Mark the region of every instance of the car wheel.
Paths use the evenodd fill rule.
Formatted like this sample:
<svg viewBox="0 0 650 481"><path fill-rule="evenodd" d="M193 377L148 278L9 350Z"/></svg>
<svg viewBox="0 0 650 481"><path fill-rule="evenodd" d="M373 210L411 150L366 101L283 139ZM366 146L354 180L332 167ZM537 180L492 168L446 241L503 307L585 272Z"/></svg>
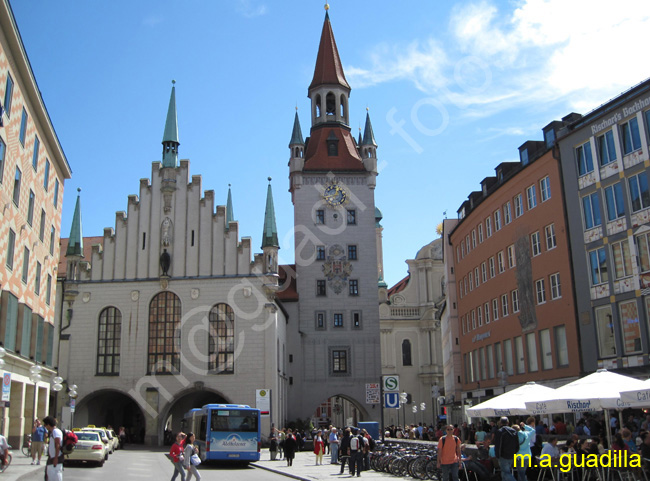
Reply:
<svg viewBox="0 0 650 481"><path fill-rule="evenodd" d="M104 458L104 460L108 460L109 454L107 453Z"/></svg>
<svg viewBox="0 0 650 481"><path fill-rule="evenodd" d="M97 466L99 467L103 467L105 461L103 460L98 462L97 461Z"/></svg>

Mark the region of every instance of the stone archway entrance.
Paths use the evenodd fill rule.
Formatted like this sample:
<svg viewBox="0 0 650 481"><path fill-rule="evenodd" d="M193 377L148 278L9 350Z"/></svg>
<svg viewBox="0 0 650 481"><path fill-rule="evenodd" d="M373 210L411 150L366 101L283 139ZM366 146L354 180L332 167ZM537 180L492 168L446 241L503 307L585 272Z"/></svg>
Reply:
<svg viewBox="0 0 650 481"><path fill-rule="evenodd" d="M360 422L367 420L368 416L366 411L360 403L349 397L342 395L334 395L329 398L320 404L312 415L311 420L315 428L324 428L333 425L340 428L348 426L355 426Z"/></svg>
<svg viewBox="0 0 650 481"><path fill-rule="evenodd" d="M171 445L173 442L173 434L181 430L181 421L186 413L191 409L198 408L211 403L228 403L229 401L219 393L208 390L199 390L193 389L178 394L175 398L161 413L159 431L159 444Z"/></svg>
<svg viewBox="0 0 650 481"><path fill-rule="evenodd" d="M144 442L145 436L145 418L140 406L129 396L121 392L113 390L102 390L93 393L78 401L75 410L73 421L74 427L82 427L91 424L103 427L111 426L117 434L119 426L124 426L127 434L127 442L140 444Z"/></svg>

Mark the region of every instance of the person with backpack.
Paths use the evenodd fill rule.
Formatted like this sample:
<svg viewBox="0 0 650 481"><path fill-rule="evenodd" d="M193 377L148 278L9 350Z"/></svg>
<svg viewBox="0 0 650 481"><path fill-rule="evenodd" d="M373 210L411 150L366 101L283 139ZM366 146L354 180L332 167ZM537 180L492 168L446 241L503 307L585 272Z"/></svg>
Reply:
<svg viewBox="0 0 650 481"><path fill-rule="evenodd" d="M51 416L48 416L43 419L43 424L49 433L48 454L48 459L46 465L46 478L50 481L63 481L63 464L64 456L61 451L63 439L63 434L61 430L55 427L57 423L55 418Z"/></svg>
<svg viewBox="0 0 650 481"><path fill-rule="evenodd" d="M352 436L350 440L350 475L354 476L356 472L357 477L361 476L361 472L363 468L363 457L365 450L365 445L367 441L359 432L359 430L355 428Z"/></svg>
<svg viewBox="0 0 650 481"><path fill-rule="evenodd" d="M445 428L446 434L438 440L438 444L437 467L442 470L442 481L448 481L450 474L453 481L459 481L459 469L462 464L461 449L461 441L454 433L454 426L449 425Z"/></svg>
<svg viewBox="0 0 650 481"><path fill-rule="evenodd" d="M514 459L514 455L519 451L519 439L517 434L514 429L509 426L509 421L507 417L500 418L500 428L496 431L494 439L495 449L495 456L498 460L501 471L501 475L502 481L515 481L512 471Z"/></svg>
<svg viewBox="0 0 650 481"><path fill-rule="evenodd" d="M363 458L363 470L370 470L370 452L375 450L376 444L372 436L368 433L366 429L362 429L361 432L365 440L365 448Z"/></svg>

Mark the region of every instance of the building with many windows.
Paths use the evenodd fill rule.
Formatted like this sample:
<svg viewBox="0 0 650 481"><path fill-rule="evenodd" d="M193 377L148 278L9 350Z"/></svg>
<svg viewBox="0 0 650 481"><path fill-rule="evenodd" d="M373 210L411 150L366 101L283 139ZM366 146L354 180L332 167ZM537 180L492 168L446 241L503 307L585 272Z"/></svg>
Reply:
<svg viewBox="0 0 650 481"><path fill-rule="evenodd" d="M585 372L590 372L600 368L616 369L631 375L648 373L650 338L650 194L648 184L650 125L650 81L645 81L584 116L574 115L571 123L561 132L559 143L566 196L566 205L575 277L582 280L575 284L581 352Z"/></svg>
<svg viewBox="0 0 650 481"><path fill-rule="evenodd" d="M58 139L35 79L8 0L2 0L0 4L0 269L0 341L6 352L3 372L11 377L11 391L8 400L3 398L4 414L0 429L13 445L18 445L24 433L31 432L33 418L47 414L49 403L49 378L54 374L55 356L55 282L59 256L59 243L64 180L71 177L71 170ZM42 379L30 375L30 369L36 364L42 367Z"/></svg>
<svg viewBox="0 0 650 481"><path fill-rule="evenodd" d="M423 422L429 425L439 412L438 399L444 390L442 342L441 337L441 319L447 308L446 286L443 259L443 241L439 238L421 248L414 259L407 260L409 274L394 286L386 291L380 290L384 295L380 307L381 349L382 375L398 375L400 380L400 391L409 394L409 404L401 410L387 409L384 416L385 425L402 425Z"/></svg>
<svg viewBox="0 0 650 481"><path fill-rule="evenodd" d="M560 163L553 155L553 141L561 122L553 122L543 129L545 141L528 141L520 147L520 162L502 163L496 167L496 176L485 178L481 183L481 191L472 192L458 210L459 222L447 237L453 250L462 370L462 395L467 405L503 392L507 385L519 385L529 381L539 381L559 384L578 376L581 371L579 351L570 347L578 345L578 338L567 227L565 219Z"/></svg>

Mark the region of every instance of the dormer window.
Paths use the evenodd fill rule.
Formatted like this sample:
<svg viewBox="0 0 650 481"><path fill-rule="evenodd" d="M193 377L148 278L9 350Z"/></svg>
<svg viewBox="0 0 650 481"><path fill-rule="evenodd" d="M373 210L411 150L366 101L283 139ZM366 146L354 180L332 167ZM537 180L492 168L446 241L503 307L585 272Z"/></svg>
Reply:
<svg viewBox="0 0 650 481"><path fill-rule="evenodd" d="M522 165L527 165L529 162L528 153L527 149L524 149L520 151L520 158Z"/></svg>
<svg viewBox="0 0 650 481"><path fill-rule="evenodd" d="M555 130L551 129L550 129L545 132L544 133L546 147L550 149L553 145L555 141L556 137L555 134Z"/></svg>
<svg viewBox="0 0 650 481"><path fill-rule="evenodd" d="M329 92L326 97L326 112L327 116L334 116L336 113L336 104L335 95L331 92Z"/></svg>
<svg viewBox="0 0 650 481"><path fill-rule="evenodd" d="M334 132L332 130L326 140L327 146L328 156L338 156L338 143L339 141Z"/></svg>

